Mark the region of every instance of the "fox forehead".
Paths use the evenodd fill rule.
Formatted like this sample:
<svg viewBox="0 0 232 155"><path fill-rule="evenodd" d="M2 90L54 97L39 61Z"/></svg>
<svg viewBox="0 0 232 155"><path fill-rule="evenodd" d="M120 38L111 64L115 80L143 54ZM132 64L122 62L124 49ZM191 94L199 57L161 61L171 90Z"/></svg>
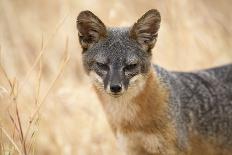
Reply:
<svg viewBox="0 0 232 155"><path fill-rule="evenodd" d="M121 62L128 64L132 64L137 63L139 62L141 58L145 58L148 57L147 53L142 50L136 41L132 40L129 36L129 32L130 28L124 27L126 28L108 28L107 31L107 37L101 40L97 43L95 44L89 49L84 54L93 60L102 63L110 63L114 61Z"/></svg>

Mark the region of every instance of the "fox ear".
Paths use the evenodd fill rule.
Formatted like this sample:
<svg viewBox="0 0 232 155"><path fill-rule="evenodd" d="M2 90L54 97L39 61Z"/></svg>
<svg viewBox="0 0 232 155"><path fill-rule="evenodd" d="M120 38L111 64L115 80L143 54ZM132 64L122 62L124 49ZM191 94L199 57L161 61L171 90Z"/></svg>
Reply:
<svg viewBox="0 0 232 155"><path fill-rule="evenodd" d="M77 23L76 21L78 32L79 30L78 36L79 34L79 40L83 50L87 50L90 47L95 43L96 43L102 38L106 37L106 32L107 34L106 28L102 21L95 15L90 11L83 11L81 12L80 12L77 18Z"/></svg>
<svg viewBox="0 0 232 155"><path fill-rule="evenodd" d="M132 27L130 31L130 37L135 40L141 45L143 49L147 51L151 50L154 46L155 45L158 34L158 31L160 26L161 18L160 14L157 10L153 9L145 13Z"/></svg>

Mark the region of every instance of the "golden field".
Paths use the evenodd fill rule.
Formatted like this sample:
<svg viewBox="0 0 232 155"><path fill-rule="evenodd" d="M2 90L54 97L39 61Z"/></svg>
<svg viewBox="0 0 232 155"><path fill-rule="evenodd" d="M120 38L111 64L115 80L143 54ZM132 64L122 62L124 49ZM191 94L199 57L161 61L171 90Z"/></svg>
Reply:
<svg viewBox="0 0 232 155"><path fill-rule="evenodd" d="M161 12L162 22L158 41L153 51L153 62L158 64L170 70L177 70L188 71L220 65L232 62L232 26L231 0L207 0L203 1L197 0L184 0L180 1L168 0L153 0L149 1L137 0L129 0L125 1L119 0L88 0L84 1L72 0L0 0L0 155L13 155L17 154L32 155L117 155L123 154L118 149L113 135L106 120L103 110L92 89L88 78L82 69L81 54L76 28L76 15L83 10L92 10L107 26L131 26L143 13L152 8L156 8Z"/></svg>

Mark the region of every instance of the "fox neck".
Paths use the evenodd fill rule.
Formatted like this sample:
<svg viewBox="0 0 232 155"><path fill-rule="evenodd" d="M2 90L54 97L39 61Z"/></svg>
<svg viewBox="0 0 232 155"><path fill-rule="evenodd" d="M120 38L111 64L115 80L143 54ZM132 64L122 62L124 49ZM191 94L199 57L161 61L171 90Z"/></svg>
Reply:
<svg viewBox="0 0 232 155"><path fill-rule="evenodd" d="M150 71L148 75L144 78L140 79L137 84L136 87L130 90L120 97L114 98L103 92L98 90L94 85L94 88L99 98L108 118L108 120L114 132L121 132L126 133L139 131L151 133L160 132L159 129L163 129L170 124L168 121L168 105L167 107L168 94L164 86L160 82L153 71Z"/></svg>

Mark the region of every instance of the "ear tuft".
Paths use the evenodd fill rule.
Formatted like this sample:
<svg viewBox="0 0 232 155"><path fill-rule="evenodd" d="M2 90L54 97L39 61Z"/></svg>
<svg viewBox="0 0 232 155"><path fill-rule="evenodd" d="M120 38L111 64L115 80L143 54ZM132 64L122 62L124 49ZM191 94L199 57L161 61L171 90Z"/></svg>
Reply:
<svg viewBox="0 0 232 155"><path fill-rule="evenodd" d="M79 30L79 40L81 45L84 51L90 47L95 43L96 43L102 38L106 37L107 32L106 29L106 28L102 21L95 15L90 11L86 10L88 11L84 11L80 12L77 18L77 23L76 21L78 32Z"/></svg>
<svg viewBox="0 0 232 155"><path fill-rule="evenodd" d="M147 12L133 25L131 30L130 33L130 37L138 42L142 47L145 51L152 49L154 46L155 45L158 34L158 31L160 27L161 17L159 11L155 9L152 9Z"/></svg>

